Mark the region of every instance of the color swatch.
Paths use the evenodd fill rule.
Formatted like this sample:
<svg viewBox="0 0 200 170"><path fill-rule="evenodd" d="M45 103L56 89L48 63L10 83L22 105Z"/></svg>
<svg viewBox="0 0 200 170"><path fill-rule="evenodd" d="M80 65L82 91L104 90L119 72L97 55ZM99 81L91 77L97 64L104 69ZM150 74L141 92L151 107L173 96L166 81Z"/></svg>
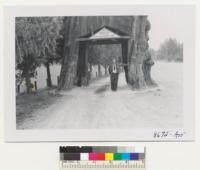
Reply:
<svg viewBox="0 0 200 170"><path fill-rule="evenodd" d="M99 147L95 146L96 147L60 147L60 160L68 160L73 161L71 160L90 161L119 161L144 160L145 158L145 154L144 150L140 150L141 153L135 152L135 149L132 147L112 147L108 146L104 147L100 146Z"/></svg>

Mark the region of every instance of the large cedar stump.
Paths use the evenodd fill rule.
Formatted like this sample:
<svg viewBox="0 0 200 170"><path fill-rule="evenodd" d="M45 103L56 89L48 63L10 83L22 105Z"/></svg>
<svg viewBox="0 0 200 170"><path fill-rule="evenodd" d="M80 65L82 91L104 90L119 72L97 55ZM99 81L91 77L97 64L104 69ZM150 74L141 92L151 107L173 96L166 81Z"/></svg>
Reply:
<svg viewBox="0 0 200 170"><path fill-rule="evenodd" d="M147 86L151 86L155 85L151 78L151 73L150 73L153 62L150 54L148 50L149 50L148 40L149 40L148 32L150 29L150 23L147 19L147 16L136 16L132 24L132 31L130 43L129 54L130 59L129 68L129 78L128 82L130 86L134 89L137 89L144 88Z"/></svg>
<svg viewBox="0 0 200 170"><path fill-rule="evenodd" d="M151 78L151 68L154 63L149 52L149 48L148 41L149 39L148 32L150 29L150 23L147 19L147 16L117 16L111 17L96 16L92 17L66 17L64 20L64 26L62 31L65 41L64 45L63 56L64 56L60 76L59 89L68 89L72 88L74 84L78 85L80 82L84 82L84 77L86 73L87 67L87 61L81 61L82 66L78 65L79 55L80 53L79 48L79 44L76 40L80 36L93 31L99 28L103 25L118 29L126 33L131 37L129 42L128 49L128 56L127 60L128 66L125 67L126 79L127 83L134 89L139 89L144 88L148 86L152 86L156 84ZM77 67L83 67L82 70L84 72L77 72ZM83 79L77 78L83 75ZM91 51L87 51L91 56ZM85 60L88 60L87 55Z"/></svg>

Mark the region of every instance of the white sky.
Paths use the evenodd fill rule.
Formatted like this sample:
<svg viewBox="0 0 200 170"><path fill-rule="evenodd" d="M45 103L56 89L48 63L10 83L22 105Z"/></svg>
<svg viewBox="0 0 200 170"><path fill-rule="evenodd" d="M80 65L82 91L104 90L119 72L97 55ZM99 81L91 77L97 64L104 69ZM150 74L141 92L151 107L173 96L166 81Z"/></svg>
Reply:
<svg viewBox="0 0 200 170"><path fill-rule="evenodd" d="M166 39L169 38L176 38L177 40L178 41L183 43L190 40L190 35L191 35L190 31L193 30L194 26L194 8L191 8L191 5L189 9L188 6L170 6L172 7L167 6L169 7L164 7L156 8L150 11L149 10L148 18L151 24L151 28L149 32L149 38L150 38L149 42L150 48L156 49L157 50L162 42Z"/></svg>

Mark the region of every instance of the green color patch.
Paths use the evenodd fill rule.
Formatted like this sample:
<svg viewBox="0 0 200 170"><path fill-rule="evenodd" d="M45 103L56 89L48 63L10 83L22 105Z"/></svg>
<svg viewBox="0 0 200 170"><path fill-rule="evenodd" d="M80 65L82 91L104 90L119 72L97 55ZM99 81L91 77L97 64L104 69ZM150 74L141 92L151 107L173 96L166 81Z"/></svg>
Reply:
<svg viewBox="0 0 200 170"><path fill-rule="evenodd" d="M120 153L114 153L114 160L122 160L122 154Z"/></svg>

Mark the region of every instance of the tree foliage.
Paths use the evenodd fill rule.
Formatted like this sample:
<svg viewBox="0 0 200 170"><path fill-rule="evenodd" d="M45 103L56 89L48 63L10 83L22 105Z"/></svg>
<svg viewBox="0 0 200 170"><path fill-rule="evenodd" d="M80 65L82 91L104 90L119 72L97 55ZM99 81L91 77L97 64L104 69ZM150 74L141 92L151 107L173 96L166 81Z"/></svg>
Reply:
<svg viewBox="0 0 200 170"><path fill-rule="evenodd" d="M159 49L157 53L157 59L171 61L177 61L182 62L183 60L183 44L178 42L176 39L168 38L170 39L165 40L164 43L161 44Z"/></svg>
<svg viewBox="0 0 200 170"><path fill-rule="evenodd" d="M114 58L118 58L116 59L121 60L121 46L119 45L96 45L92 46L89 46L88 51L88 57L89 63L92 63L93 65L100 64L104 66L105 64L109 64L112 60Z"/></svg>
<svg viewBox="0 0 200 170"><path fill-rule="evenodd" d="M57 60L57 56L56 49L57 40L60 36L59 33L62 21L62 17L17 17L16 20L16 34L15 38L16 46L16 75L17 79L15 80L21 80L16 83L21 83L24 78L29 81L27 82L26 80L27 90L27 91L31 91L29 86L30 80L27 79L29 79L33 76L36 69L36 68L42 64L52 63L53 61Z"/></svg>

